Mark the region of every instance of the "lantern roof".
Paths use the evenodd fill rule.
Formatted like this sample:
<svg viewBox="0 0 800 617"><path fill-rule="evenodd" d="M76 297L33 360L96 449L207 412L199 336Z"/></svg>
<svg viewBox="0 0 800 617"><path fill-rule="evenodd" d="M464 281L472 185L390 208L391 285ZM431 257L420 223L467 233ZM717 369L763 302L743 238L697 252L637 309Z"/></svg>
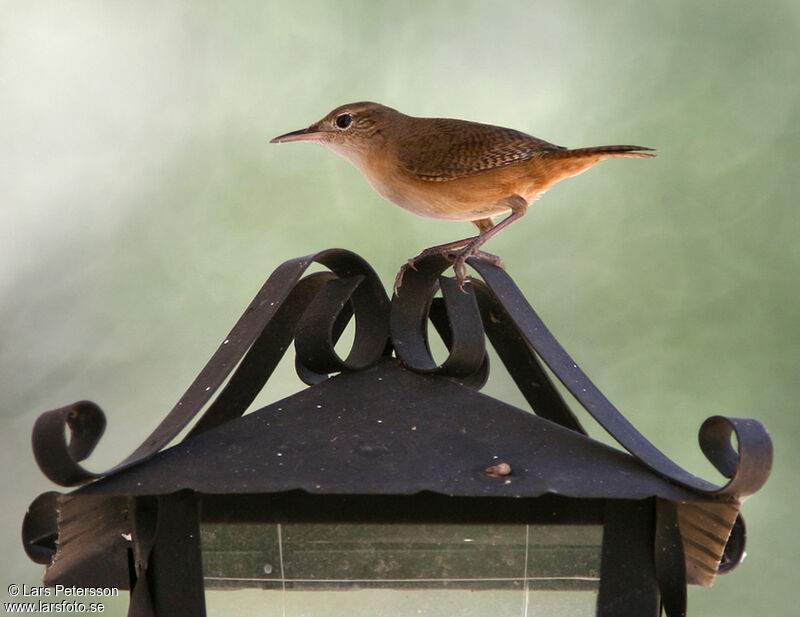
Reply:
<svg viewBox="0 0 800 617"><path fill-rule="evenodd" d="M67 495L46 494L33 503L24 524L24 545L33 559L46 563L65 546L54 541L67 527L84 537L88 530L65 520L66 504L90 496L154 496L187 490L206 495L273 494L300 491L313 495L413 495L434 493L452 497L534 498L551 495L572 499L641 500L653 497L675 503L691 581L710 585L736 519L741 498L756 492L769 476L773 449L767 431L756 420L713 416L700 429L700 448L727 480L722 486L690 474L657 449L611 404L556 340L506 273L488 261L472 258L468 261L480 276L461 291L454 280L441 275L450 262L439 254L427 257L406 273L400 293L389 299L373 269L350 251L333 249L283 263L270 277L187 391L143 444L117 466L99 475L81 466L103 433L106 419L98 406L85 400L41 415L33 430L34 454L43 472L57 484L81 487ZM310 387L256 411L245 413L293 341L298 375ZM532 409L522 410L479 392L489 373L487 338ZM556 377L575 399L624 449L617 449L590 438L552 381ZM435 327L448 350L447 359L438 363L431 353L427 323ZM356 324L350 353L342 360L335 345L352 317ZM167 447L193 422L192 428L180 443ZM309 271L317 263L328 271Z"/></svg>
<svg viewBox="0 0 800 617"><path fill-rule="evenodd" d="M451 496L536 497L548 493L577 498L642 499L655 496L674 501L698 501L708 498L664 479L632 456L576 432L441 377L416 374L393 359L385 359L369 369L338 375L275 403L190 438L137 465L119 471L79 489L78 494L133 495L165 494L185 489L207 494L272 493L295 490L324 494L411 494L426 490Z"/></svg>

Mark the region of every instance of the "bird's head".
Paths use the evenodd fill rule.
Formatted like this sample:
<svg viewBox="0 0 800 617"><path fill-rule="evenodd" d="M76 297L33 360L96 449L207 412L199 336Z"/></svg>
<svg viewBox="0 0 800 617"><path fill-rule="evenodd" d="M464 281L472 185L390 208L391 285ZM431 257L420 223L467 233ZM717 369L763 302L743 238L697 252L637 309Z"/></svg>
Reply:
<svg viewBox="0 0 800 617"><path fill-rule="evenodd" d="M387 132L397 126L404 115L393 109L373 102L360 102L340 106L329 113L322 119L306 128L290 132L272 139L269 143L283 143L301 141L319 143L354 163L358 167L362 167L361 163L373 149L384 147Z"/></svg>

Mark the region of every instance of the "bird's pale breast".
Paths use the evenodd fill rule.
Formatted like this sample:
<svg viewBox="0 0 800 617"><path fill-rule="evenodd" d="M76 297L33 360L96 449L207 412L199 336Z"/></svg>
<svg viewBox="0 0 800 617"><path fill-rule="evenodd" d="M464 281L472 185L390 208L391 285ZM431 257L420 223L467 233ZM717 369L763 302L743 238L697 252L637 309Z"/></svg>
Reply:
<svg viewBox="0 0 800 617"><path fill-rule="evenodd" d="M520 194L529 203L545 190L535 171L536 165L529 160L459 178L443 181L420 180L394 165L379 161L361 169L370 184L379 194L392 203L417 215L429 218L459 221L471 221L507 213L509 209L503 200L514 194Z"/></svg>

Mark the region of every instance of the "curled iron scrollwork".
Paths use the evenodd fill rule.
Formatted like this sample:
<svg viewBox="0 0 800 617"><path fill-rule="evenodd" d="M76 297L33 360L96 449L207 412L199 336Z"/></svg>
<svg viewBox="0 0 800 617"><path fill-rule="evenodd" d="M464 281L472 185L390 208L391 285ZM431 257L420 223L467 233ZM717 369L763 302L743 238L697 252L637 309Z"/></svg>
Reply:
<svg viewBox="0 0 800 617"><path fill-rule="evenodd" d="M302 358L309 345L301 342L298 357L299 372L309 379L323 371L353 370L374 364L386 352L389 335L388 318L389 300L376 273L362 258L346 250L331 249L288 261L275 270L185 393L158 426L136 450L115 467L103 473L93 473L79 464L87 458L103 433L105 417L97 405L84 401L41 414L34 427L33 446L37 461L44 474L55 483L65 486L75 486L129 467L154 455L176 437L199 413L230 375L228 383L190 431L189 436L205 431L242 414L266 382L293 339L299 324L304 331L301 341L306 341L321 328L324 339L333 344L343 328L326 322L331 315L303 318L309 308L329 310L336 307L332 318L336 324L339 313L354 311L357 325L351 354L343 361L332 348ZM303 275L315 263L331 270Z"/></svg>
<svg viewBox="0 0 800 617"><path fill-rule="evenodd" d="M441 275L451 264L447 258L435 254L415 262L415 269L408 269L399 292L390 301L375 272L362 258L346 250L332 249L286 262L275 270L190 387L150 436L131 455L105 474L94 473L81 466L103 433L106 418L95 404L85 401L44 413L34 426L33 443L37 461L47 477L61 485L74 486L133 465L154 455L175 438L207 406L187 436L203 432L244 414L294 340L298 376L309 385L325 380L332 373L364 370L393 352L409 370L448 378L469 387L480 388L488 376L487 336L534 411L575 431L584 432L569 406L562 400L544 368L544 364L587 411L624 448L645 465L668 480L708 496L736 499L756 492L768 478L772 460L772 445L765 428L756 420L713 416L700 429L700 446L707 457L729 481L720 486L689 473L657 449L613 406L556 340L506 272L487 261L472 257L467 261L483 280L471 280L464 293L452 279ZM434 360L428 336L428 322L437 329L448 350L444 362ZM344 360L334 348L350 319L355 319L355 332L350 351ZM327 267L328 271L306 273L314 263ZM737 448L731 446L731 435L736 436Z"/></svg>

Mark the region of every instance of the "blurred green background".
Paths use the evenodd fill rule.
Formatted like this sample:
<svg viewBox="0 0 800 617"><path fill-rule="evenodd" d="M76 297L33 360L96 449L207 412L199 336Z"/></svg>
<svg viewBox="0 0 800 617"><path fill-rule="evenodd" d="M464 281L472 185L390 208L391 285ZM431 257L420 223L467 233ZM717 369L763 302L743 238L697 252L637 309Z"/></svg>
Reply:
<svg viewBox="0 0 800 617"><path fill-rule="evenodd" d="M44 569L26 560L18 537L28 502L51 486L37 470L28 441L37 414L85 397L101 404L110 427L88 466L104 470L134 449L178 398L271 271L285 260L329 247L347 247L368 259L388 285L402 262L423 248L473 233L470 224L421 220L381 200L349 163L314 145L268 146L272 136L308 125L341 103L373 99L413 115L458 117L513 127L568 147L629 142L659 148L655 161L609 161L552 189L519 224L489 243L561 342L633 423L683 466L714 479L695 441L700 423L711 414L754 417L766 423L776 444L776 464L770 483L743 508L749 529L748 559L711 589L691 588L689 615L796 615L796 556L800 554L798 468L800 365L798 210L800 136L800 2L781 2L380 2L367 0L344 2L0 2L0 429L3 434L0 596L10 583L37 584ZM286 360L261 397L262 403L302 388ZM522 405L504 370L496 365L485 393Z"/></svg>

